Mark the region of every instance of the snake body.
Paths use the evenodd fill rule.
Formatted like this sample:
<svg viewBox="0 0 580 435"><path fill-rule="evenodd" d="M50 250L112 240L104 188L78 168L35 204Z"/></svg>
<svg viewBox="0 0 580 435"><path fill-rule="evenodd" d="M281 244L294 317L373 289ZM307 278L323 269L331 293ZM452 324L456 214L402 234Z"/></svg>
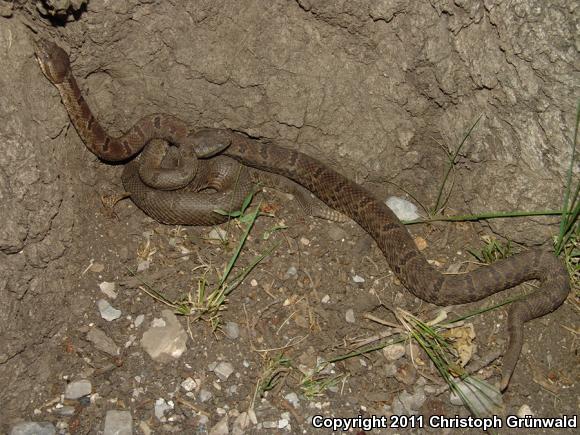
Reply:
<svg viewBox="0 0 580 435"><path fill-rule="evenodd" d="M390 209L361 186L317 160L303 153L255 140L238 133L219 129L203 129L193 133L176 134L174 118L159 114L144 118L136 124L118 141L112 140L97 123L83 99L80 91L74 80L65 52L54 44L44 43L37 50L37 57L45 74L59 90L64 104L81 137L90 150L109 161L126 159L153 137L162 137L171 140L187 138L187 143L193 143L197 153L210 155L221 149L223 154L254 168L275 173L293 180L312 192L326 204L350 217L374 238L392 270L406 288L419 298L438 305L449 305L473 302L529 280L540 280L540 289L510 305L508 320L509 343L503 359L503 374L500 387L506 389L517 362L523 342L523 323L551 312L561 305L570 291L570 282L565 266L554 254L543 249L533 249L461 275L444 275L435 269L420 252L406 229ZM152 200L163 204L155 218L163 222L172 214L173 202L162 199L168 192L157 192ZM162 135L156 124L171 126ZM58 73L57 77L51 76L54 71ZM61 59L66 56L66 66ZM52 65L55 61L61 64Z"/></svg>

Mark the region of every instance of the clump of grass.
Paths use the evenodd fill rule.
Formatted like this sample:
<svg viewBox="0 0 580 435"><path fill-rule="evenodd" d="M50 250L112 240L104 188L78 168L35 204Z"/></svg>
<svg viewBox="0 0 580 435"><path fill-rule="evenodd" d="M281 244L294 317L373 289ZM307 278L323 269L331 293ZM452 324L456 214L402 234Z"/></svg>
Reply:
<svg viewBox="0 0 580 435"><path fill-rule="evenodd" d="M480 250L476 250L466 249L479 262L485 264L490 264L498 260L506 258L513 255L511 244L509 239L505 245L500 242L496 239L488 236L483 237L485 244Z"/></svg>
<svg viewBox="0 0 580 435"><path fill-rule="evenodd" d="M340 374L338 375L331 375L322 373L322 367L316 367L318 368L311 373L304 375L300 382L300 388L303 394L308 400L312 400L323 395L327 389L337 386L339 382L344 379L345 375Z"/></svg>
<svg viewBox="0 0 580 435"><path fill-rule="evenodd" d="M396 309L397 318L410 335L425 352L434 364L441 377L445 380L449 387L462 401L475 417L482 417L500 414L503 408L501 392L496 388L488 383L466 372L464 368L455 362L459 357L451 343L441 333L445 328L441 326L435 326L424 322L413 315L401 309Z"/></svg>
<svg viewBox="0 0 580 435"><path fill-rule="evenodd" d="M276 249L278 244L272 246L261 254L254 257L250 263L232 276L233 271L240 257L242 250L257 219L261 215L260 204L252 211L247 211L254 194L253 192L246 197L240 210L230 213L222 212L236 219L245 227L242 236L216 284L212 289L208 288L208 282L206 276L210 269L207 265L201 267L206 269L204 274L198 281L197 295L194 297L191 293L177 301L170 300L146 282L139 288L155 299L173 308L178 314L186 316L195 316L194 320L202 319L210 323L212 330L216 331L220 325L221 317L220 312L225 309L228 295L237 288L240 284L254 268L259 263ZM136 276L134 272L129 269L132 274Z"/></svg>

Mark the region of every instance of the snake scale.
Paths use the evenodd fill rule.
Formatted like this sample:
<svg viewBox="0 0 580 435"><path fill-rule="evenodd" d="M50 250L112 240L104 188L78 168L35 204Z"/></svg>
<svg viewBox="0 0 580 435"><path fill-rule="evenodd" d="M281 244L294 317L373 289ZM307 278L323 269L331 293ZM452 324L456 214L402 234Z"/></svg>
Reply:
<svg viewBox="0 0 580 435"><path fill-rule="evenodd" d="M473 302L529 280L539 280L541 288L524 298L514 302L509 306L508 327L509 343L503 359L502 390L506 388L517 363L523 343L523 323L551 312L562 304L570 291L570 281L564 264L553 253L543 249L533 249L460 275L445 275L435 269L418 250L410 234L390 209L361 186L317 160L303 153L271 144L266 144L235 132L219 129L203 129L190 132L184 122L165 114L152 115L141 119L119 139L109 137L92 115L73 76L67 53L54 43L42 40L37 42L36 55L44 74L57 88L74 126L89 149L104 160L125 160L136 154L153 138L162 138L175 143L193 145L198 156L219 153L251 167L281 175L301 184L329 206L349 216L374 238L392 270L406 288L416 296L428 302L439 305L449 305ZM154 216L163 222L172 211L168 202L161 209L161 216ZM159 192L159 199L169 192Z"/></svg>

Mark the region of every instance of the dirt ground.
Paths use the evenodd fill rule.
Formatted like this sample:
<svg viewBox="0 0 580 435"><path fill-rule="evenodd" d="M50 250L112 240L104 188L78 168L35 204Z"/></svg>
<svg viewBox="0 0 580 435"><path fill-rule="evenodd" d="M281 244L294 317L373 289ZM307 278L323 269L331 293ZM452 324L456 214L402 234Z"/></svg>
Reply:
<svg viewBox="0 0 580 435"><path fill-rule="evenodd" d="M70 52L73 70L92 109L108 131L118 135L144 114L169 111L194 125L230 128L312 154L367 187L381 199L396 194L429 206L435 201L446 162L445 149L457 147L465 131L483 114L461 154L445 215L501 210L559 209L569 160L578 86L577 7L568 2L494 1L299 1L189 2L132 0L46 1L0 1L0 145L0 432L7 433L20 422L51 422L59 433L102 433L107 410L129 410L135 433L236 433L236 418L252 409L255 417L244 433L318 433L309 422L313 415L349 417L398 414L468 416L466 408L452 404L433 365L416 348L390 361L381 350L338 361L322 374L336 382L318 392L303 382L318 361L348 354L355 339L373 337L387 329L367 316L397 322L388 307L400 307L428 321L439 309L414 297L399 284L370 236L352 221L340 224L307 217L287 194L268 189L256 197L271 216L259 217L237 264L247 266L254 257L278 245L229 296L220 314L224 330L213 332L209 322L178 317L188 336L187 349L179 358L163 363L152 361L139 340L167 307L142 290L144 281L173 299L196 294L201 277L214 285L243 233L236 222L222 225L228 242L210 240L211 228L165 226L154 221L125 199L109 214L100 196L121 191L121 165L106 165L87 151L70 122L56 89L45 79L34 59L31 39L35 34L55 40ZM578 415L578 302L572 295L557 312L526 324L526 342L513 379L503 398L506 415L518 413L526 404L537 417ZM425 240L424 254L443 271L476 266L467 250L482 248L482 234L512 240L517 249L546 242L557 230L557 220L540 217L469 223L441 223L408 227L414 236ZM506 311L502 308L474 317L475 363L504 348ZM477 303L452 308L449 317L471 312L531 288L522 286ZM88 337L97 327L121 349L117 356L104 353ZM75 400L62 398L68 385L82 379L91 381L91 396ZM500 378L501 358L488 363L479 374L494 384ZM96 303L103 298L122 313L117 320L103 320ZM231 364L232 374L221 379L213 368L219 362ZM372 433L440 432L426 428L377 430ZM155 403L172 403L162 418L155 415ZM116 298L102 292L102 282L115 283ZM261 394L260 383L273 378L273 389ZM541 429L524 433L559 433Z"/></svg>

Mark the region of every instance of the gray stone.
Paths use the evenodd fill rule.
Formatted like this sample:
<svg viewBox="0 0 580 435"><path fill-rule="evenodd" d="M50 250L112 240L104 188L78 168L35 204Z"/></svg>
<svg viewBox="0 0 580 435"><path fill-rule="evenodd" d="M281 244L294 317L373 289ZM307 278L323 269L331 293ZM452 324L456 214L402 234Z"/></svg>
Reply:
<svg viewBox="0 0 580 435"><path fill-rule="evenodd" d="M223 381L227 380L230 376L235 370L233 365L231 363L222 361L217 364L213 370L216 375Z"/></svg>
<svg viewBox="0 0 580 435"><path fill-rule="evenodd" d="M186 349L187 335L177 318L171 310L162 310L162 319L154 319L151 326L143 335L141 342L142 346L152 359L158 362L167 362L180 357Z"/></svg>
<svg viewBox="0 0 580 435"><path fill-rule="evenodd" d="M406 349L404 345L400 344L394 344L387 346L382 350L383 354L387 360L392 361L394 361L404 356L406 352Z"/></svg>
<svg viewBox="0 0 580 435"><path fill-rule="evenodd" d="M102 298L97 301L97 306L99 310L101 316L104 320L111 321L118 319L122 313L121 311L112 307L110 303Z"/></svg>
<svg viewBox="0 0 580 435"><path fill-rule="evenodd" d="M199 393L199 399L202 403L207 401L210 400L213 395L211 392L205 389L201 389Z"/></svg>
<svg viewBox="0 0 580 435"><path fill-rule="evenodd" d="M356 319L355 320L355 315L353 309L348 309L345 314L345 318L348 323L355 323Z"/></svg>
<svg viewBox="0 0 580 435"><path fill-rule="evenodd" d="M92 389L92 385L90 381L86 380L75 381L70 383L66 386L65 393L65 398L68 399L75 400L87 395L91 394Z"/></svg>
<svg viewBox="0 0 580 435"><path fill-rule="evenodd" d="M116 344L111 338L107 336L105 332L98 328L94 327L89 330L86 337L88 341L92 342L97 349L102 351L110 355L115 356L119 355L120 351L119 347Z"/></svg>
<svg viewBox="0 0 580 435"><path fill-rule="evenodd" d="M167 401L162 398L160 398L155 401L154 410L155 415L158 420L163 421L164 421L164 416L166 412L173 409L175 404L171 401Z"/></svg>
<svg viewBox="0 0 580 435"><path fill-rule="evenodd" d="M228 322L225 324L224 331L226 337L233 340L238 338L239 336L239 326L237 323L233 322Z"/></svg>
<svg viewBox="0 0 580 435"><path fill-rule="evenodd" d="M103 435L132 435L132 417L130 411L125 411L109 410L106 414Z"/></svg>
<svg viewBox="0 0 580 435"><path fill-rule="evenodd" d="M18 424L14 426L10 432L10 435L56 435L56 430L53 424L49 422L24 422Z"/></svg>
<svg viewBox="0 0 580 435"><path fill-rule="evenodd" d="M77 409L73 406L66 405L64 406L59 407L61 408L56 408L55 413L62 416L71 416L75 414L76 410Z"/></svg>

